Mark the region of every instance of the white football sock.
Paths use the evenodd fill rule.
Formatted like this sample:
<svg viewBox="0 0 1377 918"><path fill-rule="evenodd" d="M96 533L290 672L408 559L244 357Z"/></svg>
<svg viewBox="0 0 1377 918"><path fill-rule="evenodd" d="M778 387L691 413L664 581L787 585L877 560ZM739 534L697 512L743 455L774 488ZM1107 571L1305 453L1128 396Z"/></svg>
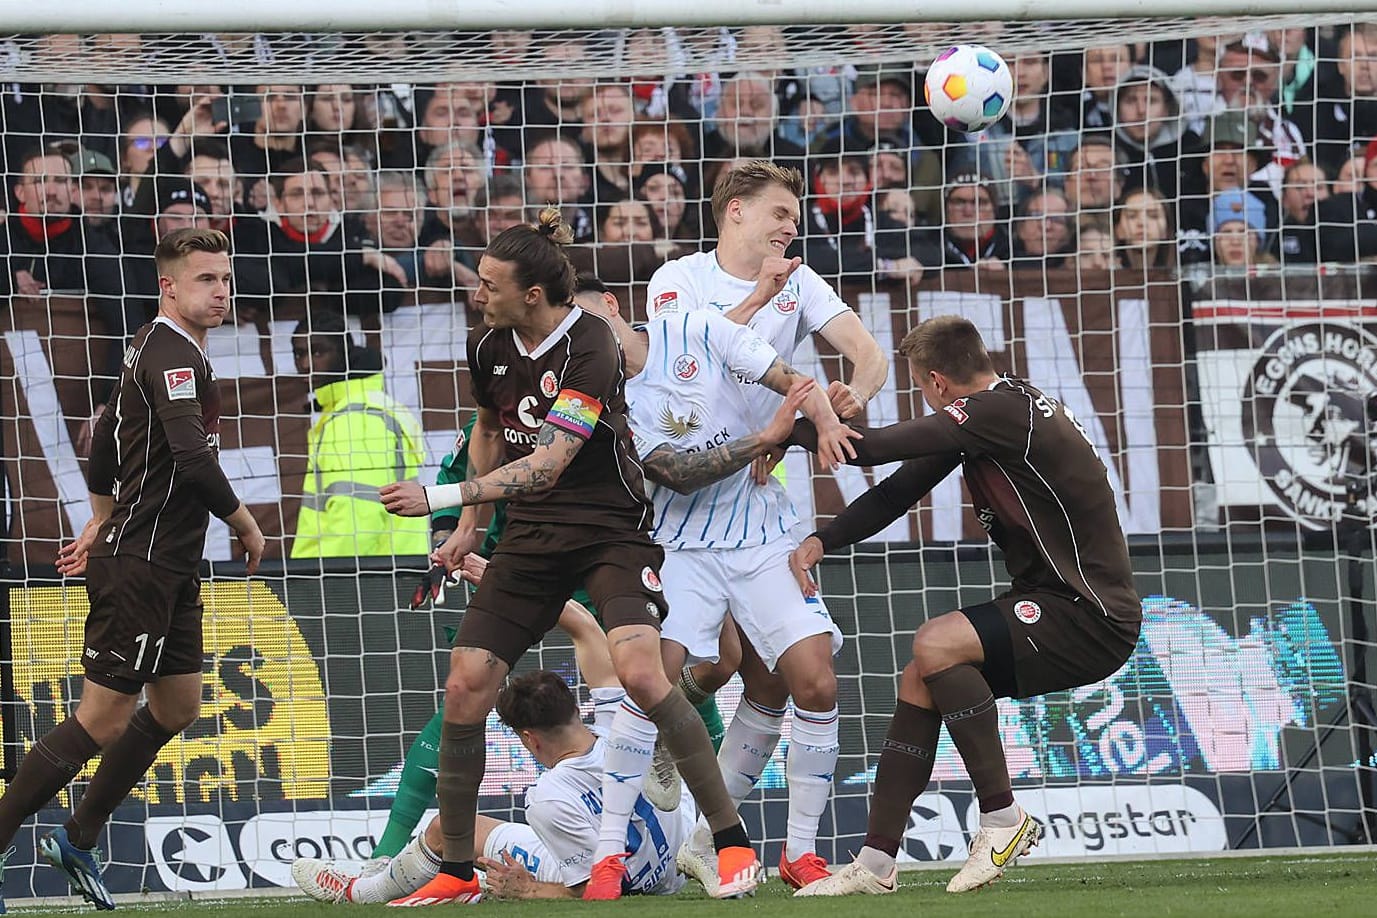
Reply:
<svg viewBox="0 0 1377 918"><path fill-rule="evenodd" d="M881 879L886 878L895 867L896 858L881 850L865 845L856 856L855 862L859 864Z"/></svg>
<svg viewBox="0 0 1377 918"><path fill-rule="evenodd" d="M789 800L785 857L791 862L815 850L819 821L833 789L833 775L839 753L838 712L835 706L828 712L813 712L801 710L796 705L786 765Z"/></svg>
<svg viewBox="0 0 1377 918"><path fill-rule="evenodd" d="M625 853L627 848L627 830L631 815L644 784L645 774L650 765L658 732L655 726L641 709L627 697L622 703L613 721L610 733L605 739L602 822L594 858L595 863L611 855Z"/></svg>
<svg viewBox="0 0 1377 918"><path fill-rule="evenodd" d="M727 789L735 805L739 807L758 781L779 742L785 711L769 708L743 697L725 733L720 749L718 759Z"/></svg>
<svg viewBox="0 0 1377 918"><path fill-rule="evenodd" d="M385 903L414 893L440 872L441 854L431 851L425 843L423 835L418 835L392 860L386 869L372 876L362 877L355 880L349 894L350 901L357 903Z"/></svg>
<svg viewBox="0 0 1377 918"><path fill-rule="evenodd" d="M590 688L590 695L594 705L593 716L594 726L606 732L610 731L617 712L626 696L625 690L618 686L602 686Z"/></svg>
<svg viewBox="0 0 1377 918"><path fill-rule="evenodd" d="M1003 828L1013 828L1019 825L1023 819L1023 812L1016 802L1006 807L988 812L981 812L979 818L980 827Z"/></svg>

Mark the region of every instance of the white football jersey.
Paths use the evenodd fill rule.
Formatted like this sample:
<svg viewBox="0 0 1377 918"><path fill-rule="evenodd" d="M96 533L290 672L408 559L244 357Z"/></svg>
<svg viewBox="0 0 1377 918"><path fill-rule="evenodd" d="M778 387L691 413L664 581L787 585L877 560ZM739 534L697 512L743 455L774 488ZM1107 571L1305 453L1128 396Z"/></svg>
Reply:
<svg viewBox="0 0 1377 918"><path fill-rule="evenodd" d="M731 322L713 310L693 310L670 314L648 324L649 348L645 368L627 381L626 394L633 441L642 459L665 443L680 452L700 452L757 432L764 424L755 419L748 391L777 359L776 350L751 328ZM701 548L738 548L765 544L786 535L798 519L784 488L773 477L765 487L752 482L749 467L687 496L648 480L648 495L655 505L654 539L668 549ZM776 401L765 421L779 405L777 393L765 389Z"/></svg>
<svg viewBox="0 0 1377 918"><path fill-rule="evenodd" d="M582 756L562 760L545 772L526 791L526 820L555 858L562 881L571 888L589 880L601 824L605 740L599 735L590 751ZM647 894L672 894L682 888L684 880L676 871L675 860L678 850L686 840L698 815L687 795L680 809L672 813L655 809L642 795L638 799L627 830L626 891Z"/></svg>
<svg viewBox="0 0 1377 918"><path fill-rule="evenodd" d="M720 267L714 251L692 254L666 263L654 273L647 288L648 313L652 320L683 312L710 309L720 313L733 309L753 291L756 282L733 277ZM851 310L834 289L806 265L801 265L789 278L785 286L769 305L759 310L748 325L763 337L785 361L792 364L797 345L837 316ZM752 410L750 419L757 429L765 424L778 406L781 396L763 387L747 386L747 400Z"/></svg>

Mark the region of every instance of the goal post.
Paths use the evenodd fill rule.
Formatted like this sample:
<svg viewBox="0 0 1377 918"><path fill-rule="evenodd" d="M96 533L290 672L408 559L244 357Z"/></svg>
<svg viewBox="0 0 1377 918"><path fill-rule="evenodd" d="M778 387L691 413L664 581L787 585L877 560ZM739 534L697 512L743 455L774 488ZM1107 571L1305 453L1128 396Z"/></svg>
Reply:
<svg viewBox="0 0 1377 918"><path fill-rule="evenodd" d="M206 691L201 718L163 753L104 837L114 891L222 892L289 884L292 857L367 858L386 821L406 749L436 709L465 589L431 612L405 609L426 563L420 555L292 559L321 406L300 367L312 310L339 310L388 391L425 429L429 479L473 412L465 349L477 320L465 289L489 234L553 200L580 229L573 257L607 281L632 317L646 318L646 282L665 259L712 248L711 180L736 159L767 155L805 172L800 249L889 355L921 319L957 312L978 325L1000 370L1028 377L1073 409L1106 463L1143 598L1144 633L1123 670L1080 691L1000 703L1000 725L1017 796L1048 826L1046 851L1061 857L1158 856L1377 843L1372 609L1377 406L1377 232L1377 0L1092 0L954 2L545 2L80 3L9 8L0 42L0 147L7 190L5 308L0 314L0 413L6 565L0 686L7 768L74 707L85 590L56 576L52 556L88 519L84 442L123 337L108 303L157 299L151 240L181 219L223 227L235 240L236 314L206 345L224 397L220 460L270 540L264 574L247 581L226 527L213 522L206 544ZM842 751L819 851L844 861L863 839L869 788L915 628L925 620L1007 589L1007 572L956 476L874 538L823 562L820 583L847 642L837 660ZM971 137L944 129L923 103L923 71L945 47L985 43L1015 66L1019 96L1009 120ZM905 862L962 860L978 814L961 760L945 737L902 844ZM838 512L893 469L823 471L795 450L780 472L807 527ZM514 817L537 766L492 718L483 811ZM772 865L785 838L787 794L781 749L742 812ZM864 419L883 426L926 411L907 367L895 362ZM11 898L63 891L32 858L31 822L6 869ZM818 337L801 343L794 365L817 378L848 379L852 369ZM578 678L569 641L555 633L521 662ZM87 239L82 259L45 260L43 246L75 227ZM1137 88L1171 102L1144 115L1121 101ZM735 681L719 697L728 716L742 697ZM987 217L960 217L956 189ZM89 767L59 803L79 800Z"/></svg>

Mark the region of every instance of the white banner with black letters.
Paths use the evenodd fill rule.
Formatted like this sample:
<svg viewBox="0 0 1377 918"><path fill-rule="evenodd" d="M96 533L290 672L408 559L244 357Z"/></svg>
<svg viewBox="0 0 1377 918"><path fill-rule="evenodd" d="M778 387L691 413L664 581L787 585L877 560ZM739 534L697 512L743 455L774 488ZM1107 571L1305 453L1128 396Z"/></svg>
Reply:
<svg viewBox="0 0 1377 918"><path fill-rule="evenodd" d="M1377 302L1366 299L1219 298L1193 304L1198 346L1197 361L1202 410L1208 438L1208 449L1222 523L1293 521L1308 529L1327 529L1345 517L1372 517L1371 476L1376 469L1372 409L1377 406Z"/></svg>

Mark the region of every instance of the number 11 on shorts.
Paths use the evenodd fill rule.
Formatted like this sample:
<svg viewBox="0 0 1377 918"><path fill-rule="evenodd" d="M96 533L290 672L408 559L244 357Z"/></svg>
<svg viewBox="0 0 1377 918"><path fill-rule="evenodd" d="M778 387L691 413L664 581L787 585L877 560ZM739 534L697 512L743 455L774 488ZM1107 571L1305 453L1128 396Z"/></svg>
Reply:
<svg viewBox="0 0 1377 918"><path fill-rule="evenodd" d="M135 637L135 642L138 646L138 651L133 666L134 671L140 670L148 645L149 633L145 632ZM150 669L153 674L157 672L164 646L165 636L161 636L155 640L155 655Z"/></svg>

